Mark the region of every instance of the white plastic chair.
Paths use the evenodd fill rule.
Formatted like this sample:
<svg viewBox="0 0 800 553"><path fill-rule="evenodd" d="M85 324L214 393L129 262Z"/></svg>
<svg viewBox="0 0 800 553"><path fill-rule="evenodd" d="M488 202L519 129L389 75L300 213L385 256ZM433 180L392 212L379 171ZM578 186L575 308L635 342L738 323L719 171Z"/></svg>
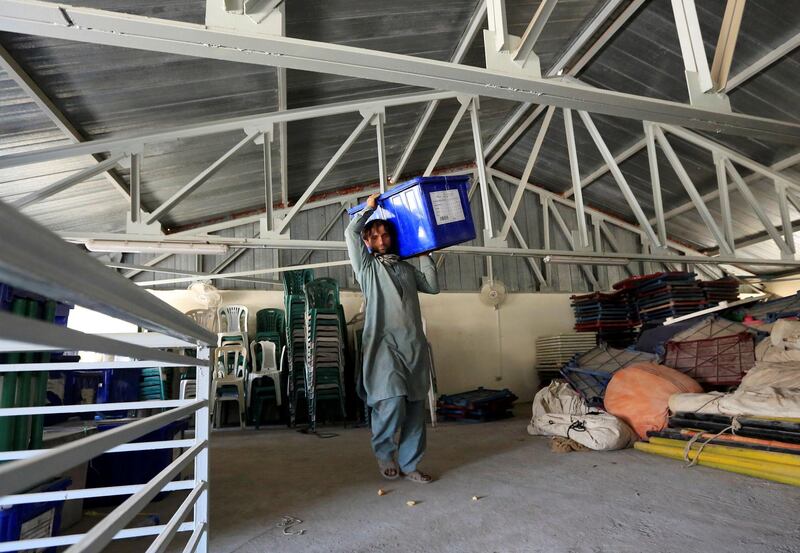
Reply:
<svg viewBox="0 0 800 553"><path fill-rule="evenodd" d="M270 378L274 382L274 386L276 397L276 405L281 406L281 397L280 374L277 365L275 351L276 351L275 344L270 341L253 341L251 344L251 360L254 370L247 375L247 403L249 408L251 404L252 390L253 383L260 378ZM260 348L261 352L261 362L260 367L256 367L257 353Z"/></svg>
<svg viewBox="0 0 800 553"><path fill-rule="evenodd" d="M224 401L238 401L240 427L244 430L245 422L245 410L246 400L244 383L247 377L247 350L242 344L219 346L215 351L211 390L211 418L214 426L218 427L218 415L217 403ZM227 386L236 387L236 396L223 395L217 398L217 391Z"/></svg>
<svg viewBox="0 0 800 553"><path fill-rule="evenodd" d="M234 343L241 343L246 349L248 342L247 338L249 311L247 307L243 305L226 305L218 308L219 327L218 338L218 346L226 345Z"/></svg>
<svg viewBox="0 0 800 553"><path fill-rule="evenodd" d="M201 326L216 334L219 330L219 315L217 310L213 309L194 309L185 313L185 315L193 320Z"/></svg>
<svg viewBox="0 0 800 553"><path fill-rule="evenodd" d="M179 399L183 400L188 399L196 398L196 393L197 385L195 379L187 379L180 382L180 386Z"/></svg>

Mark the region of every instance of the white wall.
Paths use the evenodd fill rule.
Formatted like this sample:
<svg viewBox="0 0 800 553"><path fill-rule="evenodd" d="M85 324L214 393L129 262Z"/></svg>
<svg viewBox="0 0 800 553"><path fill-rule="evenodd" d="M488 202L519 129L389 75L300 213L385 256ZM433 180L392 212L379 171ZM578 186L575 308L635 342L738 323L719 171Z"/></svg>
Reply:
<svg viewBox="0 0 800 553"><path fill-rule="evenodd" d="M489 388L508 388L523 400L531 400L537 388L538 380L534 367L536 337L572 331L574 321L568 294L510 294L503 305L497 310L482 304L477 293L442 293L437 295L420 294L423 316L427 322L428 337L433 347L440 393L456 393L481 386ZM250 326L255 329L255 311L270 307L283 308L283 291L221 291L224 304L245 304L250 310ZM155 295L182 311L204 307L194 301L186 290L172 291L152 291ZM348 320L359 311L363 299L360 293L342 292L341 300Z"/></svg>

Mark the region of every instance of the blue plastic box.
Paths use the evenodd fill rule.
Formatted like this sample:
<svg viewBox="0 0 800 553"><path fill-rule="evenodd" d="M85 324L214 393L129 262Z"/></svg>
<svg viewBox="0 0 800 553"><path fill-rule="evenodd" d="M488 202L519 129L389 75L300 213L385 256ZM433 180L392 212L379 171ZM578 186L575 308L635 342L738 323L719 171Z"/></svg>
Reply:
<svg viewBox="0 0 800 553"><path fill-rule="evenodd" d="M59 534L63 500L4 506L0 506L0 542L16 541L22 539L29 539L51 537ZM66 490L72 482L70 478L61 478L39 486L31 491L36 492L49 492ZM47 553L55 553L56 547L37 550Z"/></svg>
<svg viewBox="0 0 800 553"><path fill-rule="evenodd" d="M391 221L395 227L398 243L397 247L400 258L407 258L455 245L475 239L476 235L468 198L469 176L451 176L449 177L419 177L398 185L380 196L378 200L378 208L370 219L383 219ZM361 204L349 210L349 215L353 217L365 208L367 204Z"/></svg>

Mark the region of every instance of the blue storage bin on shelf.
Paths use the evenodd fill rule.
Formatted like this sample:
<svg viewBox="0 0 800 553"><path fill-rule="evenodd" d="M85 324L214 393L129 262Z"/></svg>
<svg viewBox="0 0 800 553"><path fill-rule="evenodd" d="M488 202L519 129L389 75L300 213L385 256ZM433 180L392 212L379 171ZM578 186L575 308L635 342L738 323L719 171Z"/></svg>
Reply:
<svg viewBox="0 0 800 553"><path fill-rule="evenodd" d="M44 538L58 535L60 529L61 515L64 500L15 505L0 505L0 543L25 539ZM43 484L29 491L32 492L52 492L66 490L73 481L69 478L62 478ZM56 552L56 547L36 550L51 553Z"/></svg>
<svg viewBox="0 0 800 553"><path fill-rule="evenodd" d="M464 176L441 177L419 177L398 185L380 196L378 200L378 208L370 219L384 219L392 222L395 227L397 242L397 252L401 258L407 258L448 247L475 239L476 235L468 198L469 176ZM361 204L347 211L353 217L365 208L367 204Z"/></svg>
<svg viewBox="0 0 800 553"><path fill-rule="evenodd" d="M94 458L89 463L86 488L90 488L142 484L148 482L171 463L173 459L173 449L154 449L119 453L106 453ZM166 425L133 441L136 442L148 442L172 440L178 432L188 429L188 421L184 419ZM84 505L90 507L120 504L128 496L109 496L111 497L93 498L84 500ZM113 429L128 422L110 422L98 425L97 430L101 432ZM161 492L156 496L155 501L162 499L168 492Z"/></svg>

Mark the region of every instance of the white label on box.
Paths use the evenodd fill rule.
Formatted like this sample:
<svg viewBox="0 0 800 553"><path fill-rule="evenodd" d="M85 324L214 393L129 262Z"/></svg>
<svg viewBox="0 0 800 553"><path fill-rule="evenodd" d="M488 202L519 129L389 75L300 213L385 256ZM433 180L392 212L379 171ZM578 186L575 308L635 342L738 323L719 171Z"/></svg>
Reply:
<svg viewBox="0 0 800 553"><path fill-rule="evenodd" d="M459 190L445 190L443 191L435 191L429 193L434 213L436 224L439 225L457 222L465 220L465 217L461 202Z"/></svg>
<svg viewBox="0 0 800 553"><path fill-rule="evenodd" d="M53 529L55 510L51 509L38 516L22 523L20 535L20 540L25 540L51 537L53 533ZM33 552L38 553L45 551L45 549L38 549Z"/></svg>

